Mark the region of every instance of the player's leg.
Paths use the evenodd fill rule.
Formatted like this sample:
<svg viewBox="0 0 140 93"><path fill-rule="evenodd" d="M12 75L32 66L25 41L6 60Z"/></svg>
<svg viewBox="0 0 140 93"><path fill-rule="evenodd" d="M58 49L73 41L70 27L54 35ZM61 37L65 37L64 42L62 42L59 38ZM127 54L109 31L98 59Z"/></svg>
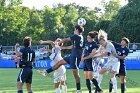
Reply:
<svg viewBox="0 0 140 93"><path fill-rule="evenodd" d="M120 76L121 88L121 93L124 93L125 91L125 76Z"/></svg>
<svg viewBox="0 0 140 93"><path fill-rule="evenodd" d="M120 67L119 74L121 86L121 93L124 93L126 88L126 82L125 78L126 74L126 70L125 65L121 64Z"/></svg>
<svg viewBox="0 0 140 93"><path fill-rule="evenodd" d="M85 79L86 79L86 83L89 93L93 93L91 92L92 90L91 89L91 85L88 73L88 71L84 71ZM85 69L84 68L84 70L85 70Z"/></svg>
<svg viewBox="0 0 140 93"><path fill-rule="evenodd" d="M19 81L17 84L17 93L23 93L22 87L23 85L23 83Z"/></svg>
<svg viewBox="0 0 140 93"><path fill-rule="evenodd" d="M114 93L118 93L117 88L117 82L116 75L119 71L120 66L120 62L117 62L113 64L112 67L110 74L111 80L113 85Z"/></svg>
<svg viewBox="0 0 140 93"><path fill-rule="evenodd" d="M88 79L92 81L92 82L96 88L96 91L101 92L102 91L98 84L97 80L96 79L95 77L94 79L93 72L93 68L94 66L92 60L88 62L87 63L88 75Z"/></svg>
<svg viewBox="0 0 140 93"><path fill-rule="evenodd" d="M32 90L31 86L32 80L32 76L33 74L32 69L28 68L26 74L27 72L26 85L26 86L28 93L33 93Z"/></svg>
<svg viewBox="0 0 140 93"><path fill-rule="evenodd" d="M60 82L56 82L58 83L54 83L54 85L56 93L61 93L60 86Z"/></svg>
<svg viewBox="0 0 140 93"><path fill-rule="evenodd" d="M55 70L56 70L61 66L66 64L68 63L64 60L61 60L58 62L52 67L46 70L47 73L50 73L54 71Z"/></svg>
<svg viewBox="0 0 140 93"><path fill-rule="evenodd" d="M75 76L76 83L77 93L81 93L81 85L80 80L79 69L79 65L81 58L82 57L78 57L72 56L70 58L70 65L73 72L74 78Z"/></svg>
<svg viewBox="0 0 140 93"><path fill-rule="evenodd" d="M26 73L24 69L21 69L17 79L17 93L23 93L22 87L24 82L25 82L26 78Z"/></svg>
<svg viewBox="0 0 140 93"><path fill-rule="evenodd" d="M61 84L63 93L67 93L67 86L65 82L66 81L61 81Z"/></svg>
<svg viewBox="0 0 140 93"><path fill-rule="evenodd" d="M31 88L31 84L30 83L26 83L26 86L28 93L33 93Z"/></svg>

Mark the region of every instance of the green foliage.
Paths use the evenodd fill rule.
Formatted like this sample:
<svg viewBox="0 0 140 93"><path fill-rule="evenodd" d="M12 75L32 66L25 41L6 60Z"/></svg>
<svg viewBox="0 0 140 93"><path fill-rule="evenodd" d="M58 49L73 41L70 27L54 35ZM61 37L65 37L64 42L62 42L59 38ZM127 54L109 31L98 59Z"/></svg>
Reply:
<svg viewBox="0 0 140 93"><path fill-rule="evenodd" d="M119 41L122 36L126 36L130 38L131 41L134 41L139 42L140 37L138 33L139 29L140 13L140 1L138 0L129 0L129 4L121 8L119 0L112 0L107 3L103 1L102 2L103 9L98 8L100 7L95 7L95 9L89 9L91 8L81 6L74 3L66 5L60 4L57 5L52 8L45 6L43 10L38 10L34 8L30 9L21 5L22 4L22 0L1 0L0 3L0 40L1 38L0 44L5 45L13 45L17 42L21 43L23 38L26 36L31 36L33 39L33 44L38 44L39 39L48 40L54 40L59 37L62 38L70 36L73 32L73 27L78 24L77 23L77 19L81 17L85 18L87 22L85 26L84 25L85 30L84 34L85 38L87 34L90 31L102 29L108 32L109 34L109 38L113 40Z"/></svg>
<svg viewBox="0 0 140 93"><path fill-rule="evenodd" d="M129 38L131 42L139 42L140 38L139 32L140 26L140 1L138 0L129 0L129 3L127 5L123 7L119 10L117 15L113 18L111 23L110 26L109 31L109 35L111 39L119 41L120 39L121 38L125 36Z"/></svg>

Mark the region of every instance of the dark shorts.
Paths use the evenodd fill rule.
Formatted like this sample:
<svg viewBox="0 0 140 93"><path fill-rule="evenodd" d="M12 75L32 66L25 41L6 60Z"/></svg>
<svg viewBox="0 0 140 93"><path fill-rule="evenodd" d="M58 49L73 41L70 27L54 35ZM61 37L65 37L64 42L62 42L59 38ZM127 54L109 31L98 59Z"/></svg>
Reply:
<svg viewBox="0 0 140 93"><path fill-rule="evenodd" d="M90 60L86 60L84 61L83 70L86 71L93 71L93 66L94 68L93 64L92 59L88 59Z"/></svg>
<svg viewBox="0 0 140 93"><path fill-rule="evenodd" d="M79 64L81 60L81 56L77 56L69 55L69 56L62 58L69 64L70 64L71 69L79 69Z"/></svg>
<svg viewBox="0 0 140 93"><path fill-rule="evenodd" d="M125 65L120 64L119 74L116 75L118 76L126 76L126 69Z"/></svg>
<svg viewBox="0 0 140 93"><path fill-rule="evenodd" d="M32 81L32 77L33 73L31 68L21 68L20 72L18 76L17 81L19 81L23 83L26 82L26 83L30 83L31 85Z"/></svg>

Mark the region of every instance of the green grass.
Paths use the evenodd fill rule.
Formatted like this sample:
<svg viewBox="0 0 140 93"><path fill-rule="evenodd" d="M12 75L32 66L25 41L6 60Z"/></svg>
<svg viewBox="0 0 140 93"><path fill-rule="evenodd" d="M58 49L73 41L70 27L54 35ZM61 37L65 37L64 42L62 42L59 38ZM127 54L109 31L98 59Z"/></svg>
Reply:
<svg viewBox="0 0 140 93"><path fill-rule="evenodd" d="M17 85L16 79L17 79L18 74L20 70L21 69L7 68L0 68L0 93L16 93ZM33 79L32 88L34 92L35 93L55 93L55 91L53 85L53 73L49 76L48 77L44 77L39 74L38 73L34 68L34 72ZM127 73L127 89L126 93L140 93L140 71L136 70L128 70ZM67 71L67 79L68 93L74 93L75 89L75 80L73 76L72 72L69 68ZM101 85L104 92L104 93L108 93L108 87L109 75L107 74L105 74ZM81 81L82 93L88 93L85 82L84 76L83 74L83 70L80 70ZM121 93L120 90L120 84L118 79L118 85L119 93ZM27 93L25 85L24 85L23 89L24 93Z"/></svg>

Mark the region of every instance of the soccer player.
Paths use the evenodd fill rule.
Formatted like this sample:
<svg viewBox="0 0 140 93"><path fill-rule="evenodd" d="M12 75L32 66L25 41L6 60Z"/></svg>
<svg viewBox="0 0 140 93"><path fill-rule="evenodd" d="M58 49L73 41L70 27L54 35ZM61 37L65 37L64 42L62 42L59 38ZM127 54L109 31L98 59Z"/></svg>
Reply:
<svg viewBox="0 0 140 93"><path fill-rule="evenodd" d="M18 51L18 45L15 45L16 50L16 54L21 57L21 62L20 60L19 66L21 69L17 79L17 89L18 89L17 93L23 93L22 87L25 81L26 83L26 85L28 93L33 93L31 88L32 78L32 73L33 75L32 68L32 64L35 60L35 53L31 48L31 38L29 37L25 37L23 40L24 46L25 47L19 50L21 51Z"/></svg>
<svg viewBox="0 0 140 93"><path fill-rule="evenodd" d="M16 67L17 68L19 68L18 61L19 63L19 59L16 53L16 56L14 60ZM16 47L18 47L17 50L18 51L20 51L20 47L19 43L16 43ZM15 49L16 51L16 48Z"/></svg>
<svg viewBox="0 0 140 93"><path fill-rule="evenodd" d="M116 43L117 42L112 42L115 47L116 50L118 55L117 54L117 58L119 58L120 64L119 74L116 75L119 76L121 84L121 93L124 93L125 91L125 81L126 71L125 62L124 61L126 56L128 55L129 51L128 47L127 46L129 42L129 39L125 37L123 38L122 39L122 40L120 44ZM110 82L109 87L109 93L113 92L112 91L112 86L113 88L112 82Z"/></svg>
<svg viewBox="0 0 140 93"><path fill-rule="evenodd" d="M100 55L95 57L103 58L101 57L107 56L108 57L108 61L107 62L102 68L99 72L99 77L98 81L101 82L102 78L102 76L105 72L110 71L110 75L112 83L113 83L114 93L118 93L117 88L117 81L115 75L116 77L116 75L119 71L120 63L118 59L117 57L116 59L116 54L117 56L116 51L116 50L113 44L112 43L107 41L107 33L101 30L99 32L98 38L100 45L104 46L105 50L104 53L103 53Z"/></svg>
<svg viewBox="0 0 140 93"><path fill-rule="evenodd" d="M70 66L73 72L74 78L75 76L76 83L77 93L81 93L81 86L80 82L79 67L79 62L80 64L83 49L82 49L84 45L84 39L82 35L83 30L84 31L83 27L79 26L75 26L74 29L74 35L73 35L70 37L62 39L62 41L60 41L60 43L69 42L71 41L72 42L72 46L63 47L64 50L64 48L67 49L72 49L71 52L70 56L64 57L63 60L61 60L58 62L52 67L48 69L44 72L44 71L41 73L47 73L45 74L50 73L53 71L57 69L62 65L66 64L70 64Z"/></svg>
<svg viewBox="0 0 140 93"><path fill-rule="evenodd" d="M90 56L92 52L92 55L95 55L96 49L97 51L98 46L94 39L95 39L95 38L98 34L99 33L95 31L91 31L90 33L89 31L87 38L87 42L85 43L85 47L84 51L82 55L81 63L83 63L84 60L84 66L83 66L85 78L86 78L86 84L89 91L89 93L92 93L91 86L90 80L91 82L92 80L92 82L95 86L97 91L100 92L102 91L98 85L98 84L97 80L93 78L93 63L92 58L88 58L89 54Z"/></svg>
<svg viewBox="0 0 140 93"><path fill-rule="evenodd" d="M64 65L61 65L58 69L54 71L54 84L56 92L57 93L61 93L60 86L59 88L60 84L62 87L63 93L67 93L67 87L65 82L66 78L66 69ZM53 46L52 50L47 50L47 51L52 53L50 56L50 58L54 63L55 64L61 60L63 59L61 55L61 47L59 47L63 44L57 43L61 41L62 40L58 38L58 39L55 40L55 42L51 41L47 40L49 41L46 41L40 40L40 44L51 44L52 48Z"/></svg>

